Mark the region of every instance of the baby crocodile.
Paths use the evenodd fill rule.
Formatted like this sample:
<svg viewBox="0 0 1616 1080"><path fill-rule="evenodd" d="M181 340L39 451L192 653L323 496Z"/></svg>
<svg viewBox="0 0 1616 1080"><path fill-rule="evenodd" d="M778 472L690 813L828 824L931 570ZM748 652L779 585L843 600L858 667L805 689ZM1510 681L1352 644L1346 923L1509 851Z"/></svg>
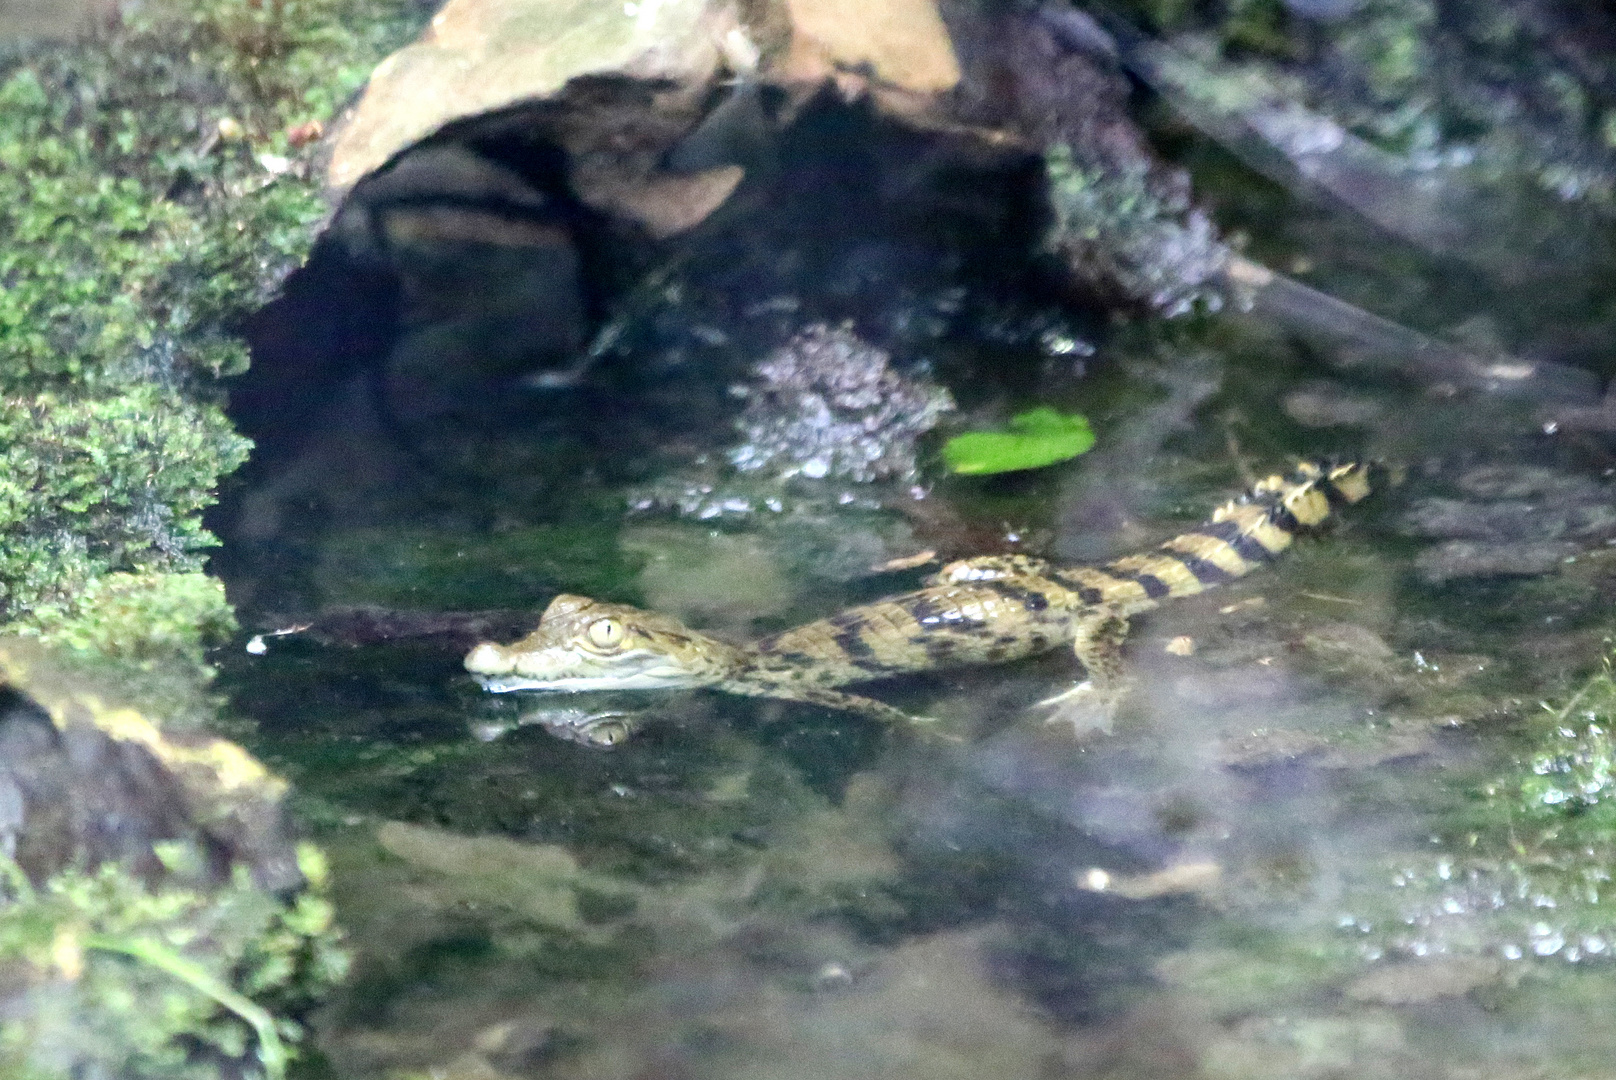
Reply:
<svg viewBox="0 0 1616 1080"><path fill-rule="evenodd" d="M1271 476L1244 497L1220 507L1209 520L1147 553L1135 554L1098 566L1060 567L1027 555L987 556L953 562L927 580L927 587L874 602L743 645L732 645L689 629L666 615L571 595L556 596L532 634L511 645L479 643L463 661L489 691L534 690L570 691L706 688L847 710L896 724L913 724L917 719L888 704L836 689L854 683L950 666L1011 661L1071 643L1088 681L1045 704L1083 700L1108 718L1121 691L1119 647L1131 617L1170 597L1192 595L1245 574L1285 550L1298 532L1320 525L1336 507L1356 503L1370 493L1367 465L1322 465L1303 463L1290 478Z"/></svg>

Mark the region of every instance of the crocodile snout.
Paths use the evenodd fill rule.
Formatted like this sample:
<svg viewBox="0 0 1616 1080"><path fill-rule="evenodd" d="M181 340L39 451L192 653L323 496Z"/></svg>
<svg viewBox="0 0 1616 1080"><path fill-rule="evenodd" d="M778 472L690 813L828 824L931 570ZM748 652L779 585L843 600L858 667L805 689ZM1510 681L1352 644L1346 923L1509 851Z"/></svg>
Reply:
<svg viewBox="0 0 1616 1080"><path fill-rule="evenodd" d="M506 674L513 670L515 664L496 644L485 642L477 645L468 653L463 662L464 666L468 671L479 674L492 675Z"/></svg>

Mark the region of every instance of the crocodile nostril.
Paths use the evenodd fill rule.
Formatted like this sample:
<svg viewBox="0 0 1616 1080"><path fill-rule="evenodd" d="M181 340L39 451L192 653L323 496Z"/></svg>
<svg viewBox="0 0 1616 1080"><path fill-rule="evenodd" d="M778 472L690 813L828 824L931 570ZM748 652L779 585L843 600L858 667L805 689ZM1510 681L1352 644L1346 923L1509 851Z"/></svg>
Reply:
<svg viewBox="0 0 1616 1080"><path fill-rule="evenodd" d="M475 673L493 675L507 673L512 670L513 665L497 646L485 642L474 647L464 660L464 668Z"/></svg>

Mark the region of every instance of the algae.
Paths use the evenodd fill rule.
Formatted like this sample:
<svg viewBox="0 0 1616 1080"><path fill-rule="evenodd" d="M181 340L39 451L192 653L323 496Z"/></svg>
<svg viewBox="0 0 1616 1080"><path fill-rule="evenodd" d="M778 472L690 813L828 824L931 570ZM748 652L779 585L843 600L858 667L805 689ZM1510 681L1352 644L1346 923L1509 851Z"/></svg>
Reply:
<svg viewBox="0 0 1616 1080"><path fill-rule="evenodd" d="M223 379L245 369L248 353L234 332L307 252L325 208L311 167L318 135L379 59L417 29L427 13L411 0L158 0L77 42L12 44L0 53L0 356L0 625L42 641L43 648L8 644L0 655L16 728L36 761L8 779L0 942L7 1001L0 1037L0 1075L15 1076L283 1076L298 1016L343 976L345 961L326 899L323 857L305 844L290 865L279 804L285 785L235 745L195 730L213 717L203 651L235 629L221 585L201 571L212 538L200 519L222 477L241 465L250 447L223 414ZM89 786L124 783L117 796L151 820L124 819L112 847L74 832ZM50 814L16 798L18 783L56 792ZM10 855L31 830L50 835L27 850L30 879Z"/></svg>
<svg viewBox="0 0 1616 1080"><path fill-rule="evenodd" d="M1515 192L1534 187L1554 200L1587 200L1608 212L1616 195L1616 164L1609 135L1616 106L1611 96L1609 61L1590 45L1590 25L1571 9L1548 12L1503 0L1449 7L1429 0L1363 0L1351 3L1281 3L1276 0L1228 0L1215 4L1190 4L1174 0L1136 0L1121 7L1192 50L1218 53L1274 85L1283 85L1288 100L1326 114L1354 134L1400 156L1413 171L1461 173ZM1538 208L1534 215L1553 229L1553 210Z"/></svg>
<svg viewBox="0 0 1616 1080"><path fill-rule="evenodd" d="M154 889L115 863L90 871L69 868L36 889L11 859L0 856L8 886L5 906L0 908L0 959L11 981L27 984L32 1008L11 1012L0 1034L0 1075L37 1078L76 1074L206 1079L234 1074L227 1062L253 1052L269 1078L284 1076L289 1050L285 1041L300 1038L300 1027L265 1010L303 1008L345 975L346 965L326 899L323 856L305 843L298 861L311 886L288 906L255 885L244 866L222 890L195 879L185 886L173 879ZM184 878L207 857L192 845L159 844L159 855Z"/></svg>
<svg viewBox="0 0 1616 1080"><path fill-rule="evenodd" d="M1190 203L1186 192L1163 189L1143 167L1126 170L1084 160L1066 143L1051 146L1045 163L1054 220L1045 247L1064 261L1074 275L1102 288L1113 281L1129 301L1147 303L1163 316L1184 315L1200 308L1217 311L1223 299L1215 283L1231 256L1205 213Z"/></svg>
<svg viewBox="0 0 1616 1080"><path fill-rule="evenodd" d="M242 464L249 446L223 416L220 379L246 368L246 348L232 332L306 253L325 208L311 173L312 138L384 54L418 25L423 13L407 0L213 0L146 5L98 37L78 42L14 46L0 57L0 233L10 241L0 249L0 455L0 616L12 629L44 627L83 646L108 630L69 631L65 623L90 612L89 593L108 573L195 574L212 539L199 520L220 478ZM154 610L126 603L125 640L150 632L172 642L173 590L153 584ZM222 600L193 606L198 627L220 628L229 618Z"/></svg>
<svg viewBox="0 0 1616 1080"><path fill-rule="evenodd" d="M1357 897L1340 924L1364 956L1482 955L1508 961L1555 958L1571 962L1599 960L1616 950L1616 917L1612 911L1611 866L1616 863L1616 813L1610 799L1616 788L1616 679L1608 662L1561 705L1545 704L1514 732L1514 761L1489 775L1455 785L1430 836L1431 851L1390 856L1384 867L1391 890L1376 893L1374 885Z"/></svg>

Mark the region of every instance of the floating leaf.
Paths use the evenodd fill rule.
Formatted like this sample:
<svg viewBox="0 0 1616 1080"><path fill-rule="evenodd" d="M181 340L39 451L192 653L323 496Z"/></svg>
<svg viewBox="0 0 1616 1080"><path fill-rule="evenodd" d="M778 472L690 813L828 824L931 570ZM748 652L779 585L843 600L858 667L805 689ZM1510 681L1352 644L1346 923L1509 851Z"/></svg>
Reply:
<svg viewBox="0 0 1616 1080"><path fill-rule="evenodd" d="M1043 467L1078 456L1091 448L1095 439L1086 417L1075 414L1064 414L1046 406L1020 413L1009 420L1009 432L969 432L951 438L942 449L947 467L956 474L981 475Z"/></svg>

